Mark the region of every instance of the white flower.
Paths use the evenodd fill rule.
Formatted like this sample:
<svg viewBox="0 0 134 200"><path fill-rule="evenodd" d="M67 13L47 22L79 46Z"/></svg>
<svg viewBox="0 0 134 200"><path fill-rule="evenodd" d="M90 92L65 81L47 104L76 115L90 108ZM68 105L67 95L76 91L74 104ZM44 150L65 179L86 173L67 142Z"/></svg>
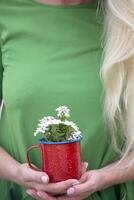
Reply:
<svg viewBox="0 0 134 200"><path fill-rule="evenodd" d="M82 138L82 133L79 131L75 132L72 134L73 135L68 138L70 140L78 140Z"/></svg>
<svg viewBox="0 0 134 200"><path fill-rule="evenodd" d="M40 120L39 121L43 123L46 123L51 121L55 119L53 116L47 116L49 117L45 117Z"/></svg>
<svg viewBox="0 0 134 200"><path fill-rule="evenodd" d="M74 122L66 120L65 120L64 124L70 126L76 131L78 131L78 127L77 126Z"/></svg>
<svg viewBox="0 0 134 200"><path fill-rule="evenodd" d="M35 132L34 131L34 136L37 136L37 134L42 133L46 132L45 131L42 126L41 129L39 126Z"/></svg>
<svg viewBox="0 0 134 200"><path fill-rule="evenodd" d="M79 129L77 125L73 122L66 119L63 122L62 119L57 119L52 116L46 116L48 117L43 117L43 118L39 120L38 126L35 132L34 131L34 136L37 136L37 134L42 134L43 132L43 134L50 129L50 126L53 125L63 124L67 126L71 126L73 130L72 131L71 136L67 139L70 140L77 140L82 138L82 134ZM58 111L58 117L69 117L70 115L70 110L65 106L61 106L57 108L56 111Z"/></svg>
<svg viewBox="0 0 134 200"><path fill-rule="evenodd" d="M72 136L72 137L74 140L81 139L82 138L82 134L79 130L78 132L74 132Z"/></svg>
<svg viewBox="0 0 134 200"><path fill-rule="evenodd" d="M69 117L70 117L70 109L67 109L69 108L65 106L61 106L57 108L56 111L58 111L58 112L57 116L60 117L64 117L62 116Z"/></svg>
<svg viewBox="0 0 134 200"><path fill-rule="evenodd" d="M34 136L37 136L37 132L34 132Z"/></svg>
<svg viewBox="0 0 134 200"><path fill-rule="evenodd" d="M45 133L47 131L48 131L50 125L54 125L55 123L55 125L61 123L62 121L58 119L53 118L55 117L50 116L46 117L45 117L38 121L40 122L38 125L37 130L34 132L34 136L38 135L36 134Z"/></svg>

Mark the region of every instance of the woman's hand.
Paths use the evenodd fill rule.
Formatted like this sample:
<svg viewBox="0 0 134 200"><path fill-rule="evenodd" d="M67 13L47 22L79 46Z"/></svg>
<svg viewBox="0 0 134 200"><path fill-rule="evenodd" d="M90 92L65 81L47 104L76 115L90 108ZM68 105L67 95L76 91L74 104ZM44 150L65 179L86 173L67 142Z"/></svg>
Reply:
<svg viewBox="0 0 134 200"><path fill-rule="evenodd" d="M79 181L81 183L68 189L66 195L63 196L56 199L57 200L81 200L86 198L87 197L88 197L95 192L105 189L114 185L120 184L130 180L134 180L134 165L130 164L131 159L132 159L131 155L130 155L123 160L120 160L112 163L100 169L96 170L88 171L83 174ZM55 200L49 197L47 200Z"/></svg>
<svg viewBox="0 0 134 200"><path fill-rule="evenodd" d="M71 187L75 185L79 184L79 181L74 179L69 179L69 180L56 183L47 183L49 184L45 185L45 188L39 189L38 188L34 189L28 189L27 192L28 194L37 200L51 199L53 200L58 199L58 197L54 197L55 194L61 194L59 195L63 194L62 196L67 193L65 192ZM82 173L86 173L85 172L88 166L88 163L82 163ZM52 187L52 191L50 190ZM49 192L48 190L49 188Z"/></svg>
<svg viewBox="0 0 134 200"><path fill-rule="evenodd" d="M23 164L18 168L17 175L16 183L26 188L27 189L34 189L36 191L42 191L50 193L52 195L58 194L62 194L66 193L66 191L69 187L73 186L73 184L79 183L78 180L74 179L69 179L69 180L57 183L49 183L49 179L48 175L44 172L32 170L28 165L29 164Z"/></svg>
<svg viewBox="0 0 134 200"><path fill-rule="evenodd" d="M96 170L88 171L84 173L83 174L79 180L79 184L74 185L67 189L66 193L59 197L55 197L52 195L46 192L40 191L30 190L26 191L37 200L82 200L88 197L95 192L102 190L109 187L113 185L119 184L129 180L134 180L134 168L133 166L129 167L128 161L130 160L128 159L127 159L120 162L118 161L107 166L101 169Z"/></svg>
<svg viewBox="0 0 134 200"><path fill-rule="evenodd" d="M95 170L97 171L88 171L83 174L79 181L80 183L71 187L67 189L66 194L67 195L63 195L60 197L55 197L46 193L42 191L35 192L37 191L34 190L28 190L28 193L32 196L37 200L82 200L87 197L88 197L93 193L104 188L105 186L103 182L103 178L99 170Z"/></svg>
<svg viewBox="0 0 134 200"><path fill-rule="evenodd" d="M103 178L103 174L101 170L94 170L92 171L88 171L82 175L82 176L79 181L80 183L80 184L69 188L66 195L61 197L62 198L58 198L58 200L81 200L88 197L95 192L99 191L105 188L106 188L105 181L104 182L105 178L104 176Z"/></svg>

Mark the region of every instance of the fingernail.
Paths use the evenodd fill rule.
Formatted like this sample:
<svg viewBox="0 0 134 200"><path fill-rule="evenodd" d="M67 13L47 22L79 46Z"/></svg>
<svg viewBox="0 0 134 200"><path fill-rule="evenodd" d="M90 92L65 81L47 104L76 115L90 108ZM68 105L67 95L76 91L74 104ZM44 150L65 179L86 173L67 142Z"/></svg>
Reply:
<svg viewBox="0 0 134 200"><path fill-rule="evenodd" d="M75 190L74 188L71 188L67 190L67 195L71 195L74 194Z"/></svg>
<svg viewBox="0 0 134 200"><path fill-rule="evenodd" d="M88 166L88 163L86 161L85 163L85 167L87 170Z"/></svg>
<svg viewBox="0 0 134 200"><path fill-rule="evenodd" d="M45 194L42 192L38 191L37 194L39 197L44 197Z"/></svg>
<svg viewBox="0 0 134 200"><path fill-rule="evenodd" d="M49 181L48 177L46 176L42 176L41 179L43 183L48 183Z"/></svg>
<svg viewBox="0 0 134 200"><path fill-rule="evenodd" d="M31 191L26 191L27 194L31 196L33 195L33 192Z"/></svg>
<svg viewBox="0 0 134 200"><path fill-rule="evenodd" d="M72 186L77 185L80 183L80 182L76 180L73 184L72 182Z"/></svg>

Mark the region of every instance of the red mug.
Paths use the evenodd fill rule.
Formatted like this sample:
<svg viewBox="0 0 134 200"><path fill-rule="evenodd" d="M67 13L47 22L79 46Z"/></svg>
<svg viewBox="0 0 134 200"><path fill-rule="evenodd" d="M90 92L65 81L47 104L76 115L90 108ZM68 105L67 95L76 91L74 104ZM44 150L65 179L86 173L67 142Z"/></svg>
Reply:
<svg viewBox="0 0 134 200"><path fill-rule="evenodd" d="M80 140L75 141L57 142L47 142L43 140L45 139L41 139L39 140L40 144L31 146L31 147L27 149L27 156L26 158L30 168L36 170L38 169L31 164L29 154L31 150L35 148L39 148L41 149L42 171L46 172L48 175L50 179L50 182L55 182L64 181L70 179L78 179L80 178L82 174L81 157L81 151Z"/></svg>

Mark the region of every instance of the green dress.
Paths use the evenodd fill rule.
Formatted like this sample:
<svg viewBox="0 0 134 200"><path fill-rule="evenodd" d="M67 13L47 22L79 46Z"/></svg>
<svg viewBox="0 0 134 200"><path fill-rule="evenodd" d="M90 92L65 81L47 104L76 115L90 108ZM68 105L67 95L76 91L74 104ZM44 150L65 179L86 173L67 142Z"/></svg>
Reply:
<svg viewBox="0 0 134 200"><path fill-rule="evenodd" d="M35 0L0 0L0 94L0 99L3 99L3 104L0 123L0 145L13 157L21 163L25 163L26 150L29 146L38 142L37 138L33 134L37 126L38 120L45 116L52 115L56 115L55 109L59 106L64 105L68 106L71 110L71 119L77 123L83 133L83 139L81 144L83 160L89 162L89 169L95 169L100 168L115 160L116 156L112 151L106 136L102 114L103 97L102 92L102 87L99 75L101 54L102 50L101 47L102 19L101 15L97 15L97 2L90 3L71 6L54 6L40 3ZM134 185L130 182L121 185L115 186L96 193L86 199L93 200L134 200ZM11 182L0 180L0 200L29 200L33 198L27 196L25 189ZM31 155L31 159L34 164L40 165L39 153L34 151Z"/></svg>

